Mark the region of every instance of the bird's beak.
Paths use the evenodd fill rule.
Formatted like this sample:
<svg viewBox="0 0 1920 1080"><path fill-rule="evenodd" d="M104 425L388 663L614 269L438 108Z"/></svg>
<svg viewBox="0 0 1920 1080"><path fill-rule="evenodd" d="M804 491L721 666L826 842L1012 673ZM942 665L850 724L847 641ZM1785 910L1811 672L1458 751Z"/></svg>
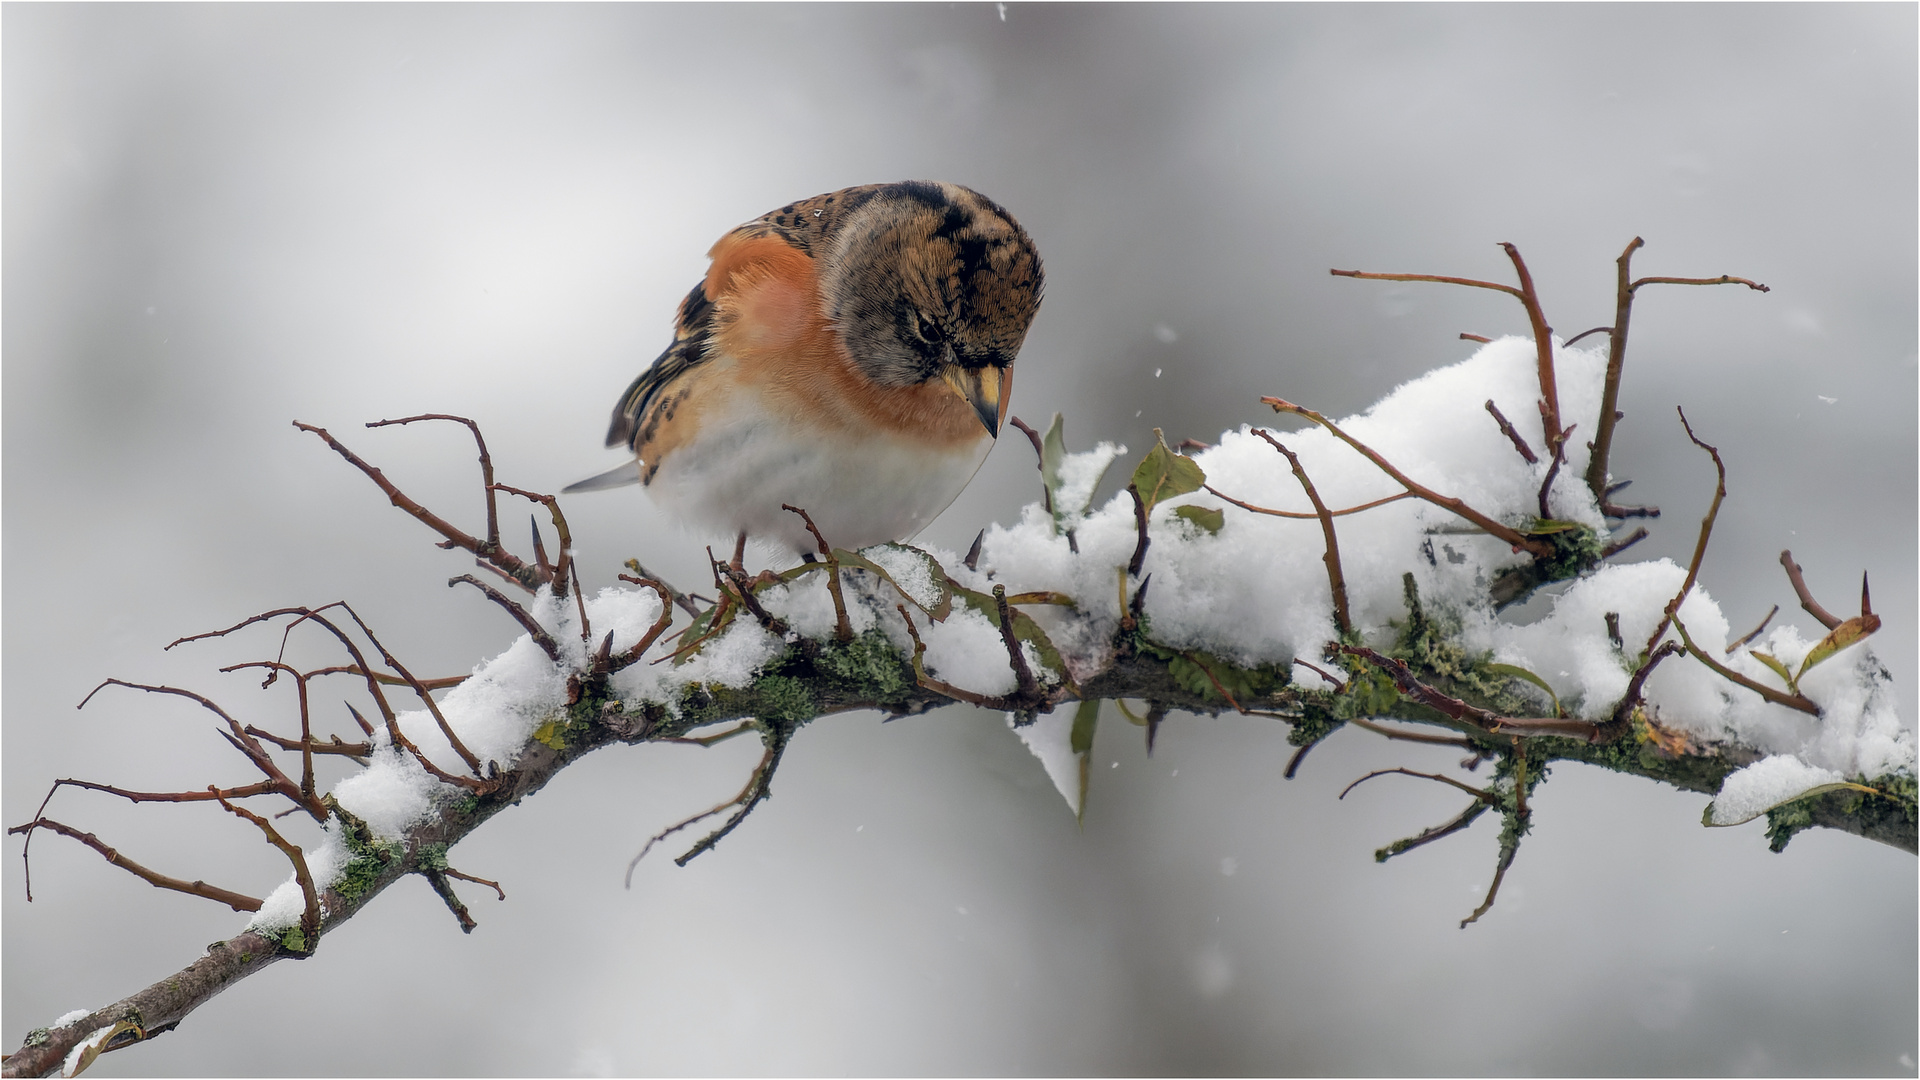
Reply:
<svg viewBox="0 0 1920 1080"><path fill-rule="evenodd" d="M996 438L1006 411L1011 385L1010 373L1001 367L990 365L969 369L956 364L948 364L942 371L942 378L951 389L970 405L991 436Z"/></svg>

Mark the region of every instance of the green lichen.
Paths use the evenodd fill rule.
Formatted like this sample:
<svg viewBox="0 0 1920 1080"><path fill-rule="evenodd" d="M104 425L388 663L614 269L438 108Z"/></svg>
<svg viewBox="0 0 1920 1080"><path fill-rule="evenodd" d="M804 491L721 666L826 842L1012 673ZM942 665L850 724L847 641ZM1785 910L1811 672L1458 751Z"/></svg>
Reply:
<svg viewBox="0 0 1920 1080"><path fill-rule="evenodd" d="M336 820L340 821L342 837L351 857L332 886L332 890L350 903L356 902L384 876L390 866L404 854L404 847L396 842L383 842L374 837L365 823L333 805L332 810Z"/></svg>
<svg viewBox="0 0 1920 1080"><path fill-rule="evenodd" d="M1767 825L1765 833L1769 841L1769 849L1775 853L1782 853L1796 834L1814 826L1814 821L1812 800L1802 799L1767 810Z"/></svg>
<svg viewBox="0 0 1920 1080"><path fill-rule="evenodd" d="M416 865L422 869L444 873L448 868L448 844L423 844L417 850Z"/></svg>
<svg viewBox="0 0 1920 1080"><path fill-rule="evenodd" d="M910 664L877 626L846 643L824 642L811 664L826 680L830 687L851 696L884 704L905 703L917 687Z"/></svg>
<svg viewBox="0 0 1920 1080"><path fill-rule="evenodd" d="M309 945L305 934L300 926L296 925L287 929L279 936L278 941L282 948L290 952L303 954L309 952Z"/></svg>
<svg viewBox="0 0 1920 1080"><path fill-rule="evenodd" d="M755 696L759 699L759 707L756 711L757 718L767 723L797 726L806 723L819 714L814 695L807 683L799 679L781 675L766 675L754 685Z"/></svg>
<svg viewBox="0 0 1920 1080"><path fill-rule="evenodd" d="M23 1045L31 1047L45 1044L50 1039L50 1030L44 1026L29 1031L24 1038Z"/></svg>

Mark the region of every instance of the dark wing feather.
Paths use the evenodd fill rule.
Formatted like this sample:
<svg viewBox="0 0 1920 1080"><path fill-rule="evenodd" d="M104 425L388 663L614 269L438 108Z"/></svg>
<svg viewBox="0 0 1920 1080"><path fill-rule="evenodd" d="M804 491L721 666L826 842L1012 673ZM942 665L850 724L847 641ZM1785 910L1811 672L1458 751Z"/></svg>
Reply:
<svg viewBox="0 0 1920 1080"><path fill-rule="evenodd" d="M639 375L621 397L613 412L606 442L607 447L626 446L633 447L646 411L668 383L704 360L712 329L715 305L706 297L703 282L695 285L680 306L676 319L675 339L650 367Z"/></svg>
<svg viewBox="0 0 1920 1080"><path fill-rule="evenodd" d="M614 410L605 445L635 447L647 411L667 384L705 359L714 321L714 306L705 293L704 283L695 286L679 307L674 342L629 386ZM887 187L899 185L871 184L839 190L792 203L736 228L733 234L748 237L774 235L813 258L819 256L815 249L833 235L849 214Z"/></svg>

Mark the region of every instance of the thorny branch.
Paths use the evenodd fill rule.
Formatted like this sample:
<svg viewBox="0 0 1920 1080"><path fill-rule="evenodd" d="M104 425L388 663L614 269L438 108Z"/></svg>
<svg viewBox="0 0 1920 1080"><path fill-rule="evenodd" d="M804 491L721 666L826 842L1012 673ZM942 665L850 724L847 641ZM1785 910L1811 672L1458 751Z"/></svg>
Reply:
<svg viewBox="0 0 1920 1080"><path fill-rule="evenodd" d="M144 1021L112 1036L107 1050L171 1029L183 1016L225 986L279 959L309 955L323 934L344 921L389 884L408 874L420 874L440 894L465 931L473 928L472 916L453 892L450 880L465 880L491 887L504 900L500 884L461 873L446 865L445 850L492 815L537 790L564 766L597 748L615 742L659 741L711 745L753 730L761 733L765 752L744 787L731 799L657 833L640 854L670 835L733 809L727 821L675 861L682 863L709 849L736 827L768 796L772 777L792 734L805 720L761 720L770 714L757 686L742 688L707 687L697 689L698 717L679 720L656 704L613 700L606 685L606 675L640 659L669 628L676 608L707 622L701 635L682 634L680 657L725 628L734 611L745 610L770 629L788 631L757 602L755 592L775 577L748 580L742 570L710 559L721 594L718 607L708 612L633 561L634 576L623 579L655 590L661 600L661 616L640 641L615 656L611 633L593 650L566 525L555 498L497 483L477 424L448 414L423 414L368 426L442 420L467 424L477 445L488 512L485 539L469 536L416 502L322 429L297 422L299 429L319 435L331 448L373 480L394 505L427 524L444 538L443 547L460 547L474 554L481 565L530 592L549 584L558 597L573 589L589 657L573 681L574 715L600 719L569 725L565 743L534 740L523 747L512 769L503 771L490 761L484 770L441 713L430 692L460 680L418 680L383 646L353 609L341 602L317 608L285 608L251 617L225 630L181 639L173 644L228 634L252 624L292 616L283 633L282 658L287 636L301 623L314 622L335 636L354 661L350 664L301 672L278 659L231 666L266 668L268 686L282 672L293 677L299 694L300 734L294 739L238 723L210 700L189 691L111 680L105 683L191 698L217 714L227 725L222 735L268 777L253 784L179 792L147 792L69 778L55 782L47 798L63 786L95 791L137 803L214 801L256 826L268 842L288 856L303 891L304 911L297 937L251 932L215 947L207 956L178 975L55 1032L42 1032L5 1063L4 1075L34 1074L54 1065L103 1018L139 1015ZM1653 742L1671 756L1695 755L1694 763L1680 771L1662 772L1657 761L1643 757L1637 766L1607 755L1606 745L1634 729L1647 678L1664 658L1688 650L1726 676L1793 708L1807 699L1770 690L1733 672L1695 647L1677 618L1678 608L1696 580L1715 514L1725 494L1724 469L1716 450L1694 437L1689 426L1688 436L1713 457L1721 481L1702 529L1685 584L1665 613L1683 641L1660 643L1666 623L1653 636L1609 722L1598 725L1560 717L1507 717L1439 688L1404 661L1360 645L1342 644L1332 649L1386 674L1402 697L1403 707L1390 710L1395 719L1433 723L1436 717L1462 734L1436 735L1390 727L1366 717L1347 717L1343 722L1389 739L1457 746L1471 752L1463 768L1498 755L1510 771L1511 791L1502 780L1490 789L1476 788L1448 777L1401 768L1377 770L1354 783L1391 772L1434 780L1473 794L1474 801L1454 819L1376 852L1382 860L1464 829L1489 809L1499 809L1504 822L1498 866L1485 902L1462 925L1478 919L1492 904L1526 827L1528 776L1553 759L1593 761L1659 778L1693 790L1713 791L1726 773L1746 762L1739 748L1700 748L1661 736L1650 719L1645 721ZM268 819L237 804L238 799L280 796L324 822L332 815L342 828L365 830L352 816L314 795L312 757L321 754L361 757L373 752L375 727L349 705L349 713L370 741L349 743L334 735L323 742L313 734L307 699L309 680L323 674L349 674L361 678L381 714L394 747L407 754L437 779L464 789L469 798L443 807L435 816L409 830L403 842L388 854L366 889L349 898L314 881L300 849L281 836ZM956 700L1027 715L1069 699L1137 698L1148 702L1148 746L1159 723L1172 708L1216 713L1225 705L1246 714L1299 722L1307 701L1323 708L1329 692L1283 687L1253 703L1240 701L1205 654L1166 649L1156 658L1129 647L1116 653L1107 669L1047 691L1041 687L1014 632L1014 604L1072 602L1050 591L1007 596L1005 586L994 586L993 607L1018 689L1012 696L999 697L974 693L927 676L924 666L925 645L905 604L895 606L913 643L912 657L900 660L913 677L907 696L877 700L824 682L815 686L817 714L880 707L901 715ZM1289 458L1315 509L1312 515L1269 510L1208 490L1250 512L1319 520L1325 532L1333 592L1344 599L1332 519L1412 496L1445 508L1539 559L1549 554L1548 544L1496 522L1458 500L1442 496L1408 479L1393 465L1318 414L1273 397L1266 400L1276 411L1293 412L1325 427L1402 485L1403 493L1344 510L1328 510L1291 454L1263 431L1259 433ZM1551 337L1525 264L1513 245L1503 245L1520 279L1520 288L1460 278L1333 271L1339 275L1393 280L1446 282L1505 292L1521 300L1528 313L1540 355L1541 415L1551 459L1540 493L1541 517L1547 517L1546 499L1572 427L1562 427L1552 366ZM1741 278L1690 279L1657 277L1628 280L1628 260L1641 243L1636 239L1619 259L1620 287L1615 325L1586 332L1609 332L1611 347L1606 393L1588 479L1604 510L1613 517L1658 513L1614 506L1606 498L1621 486L1606 483L1605 463L1615 423L1620 367L1633 291L1645 284L1741 284L1765 292L1765 287ZM93 835L45 817L45 801L33 820L8 831L28 837L40 829L56 832L90 847L108 861L159 887L205 897L240 910L258 910L261 900L200 882L170 877L130 861ZM557 557L550 562L537 525L533 531L534 560L530 563L507 552L499 541L496 495L504 491L547 505L559 539ZM459 775L442 770L407 739L382 688L403 685L412 689L473 776ZM1122 626L1127 633L1141 632L1148 581L1127 597L1127 576L1137 576L1148 544L1145 504L1134 491L1139 539L1130 568L1120 570ZM1846 814L1815 810L1817 823L1835 825L1912 850L1915 846L1913 820L1849 820ZM448 582L468 581L511 614L557 663L563 655L556 642L521 605L467 574ZM804 512L800 512L826 559L837 616L836 639L844 644L851 636L833 551ZM369 665L352 637L323 613L335 606L345 610L394 675ZM1843 624L1813 600L1796 565L1784 551L1781 558L1803 606L1832 631ZM302 756L302 778L297 784L274 764L267 746ZM1204 688L1171 679L1167 655L1176 656L1205 676ZM1486 406L1521 456L1538 463L1524 440L1490 400ZM1347 681L1297 658L1294 663L1320 672L1328 681L1334 701L1347 694L1360 677ZM1863 584L1862 617L1847 631L1862 636L1878 626ZM817 659L825 645L803 639L794 648L798 656ZM1606 549L1608 557L1645 535L1644 529ZM710 736L692 732L731 720L739 722ZM1286 770L1289 776L1318 736L1294 754ZM1352 632L1342 602L1338 616L1343 635ZM1751 642L1767 625L1763 624L1733 647ZM1042 450L1036 432L1016 422ZM979 548L978 539L966 562L973 567Z"/></svg>

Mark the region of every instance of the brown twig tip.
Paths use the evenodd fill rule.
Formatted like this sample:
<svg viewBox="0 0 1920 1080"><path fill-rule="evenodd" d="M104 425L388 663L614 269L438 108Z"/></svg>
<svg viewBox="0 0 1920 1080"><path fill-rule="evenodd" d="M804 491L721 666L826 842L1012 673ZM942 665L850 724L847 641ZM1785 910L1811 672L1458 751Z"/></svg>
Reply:
<svg viewBox="0 0 1920 1080"><path fill-rule="evenodd" d="M1579 341L1594 334L1605 333L1611 335L1613 328L1609 326L1598 326L1582 332L1563 342L1562 347L1569 348Z"/></svg>
<svg viewBox="0 0 1920 1080"><path fill-rule="evenodd" d="M1040 433L1016 416L1012 416L1008 419L1012 425L1024 433L1031 443L1038 457L1044 462L1043 438Z"/></svg>
<svg viewBox="0 0 1920 1080"><path fill-rule="evenodd" d="M1740 648L1757 639L1764 631L1778 612L1779 608L1777 604L1772 606L1767 614L1753 630L1730 644L1724 650L1725 655L1731 655Z"/></svg>
<svg viewBox="0 0 1920 1080"><path fill-rule="evenodd" d="M1487 336L1466 332L1461 332L1458 339L1480 343L1490 343L1493 339Z"/></svg>
<svg viewBox="0 0 1920 1080"><path fill-rule="evenodd" d="M1511 442L1522 458L1530 465L1537 464L1539 459L1524 438L1498 408L1490 397L1485 403L1485 409L1495 420L1500 430Z"/></svg>
<svg viewBox="0 0 1920 1080"><path fill-rule="evenodd" d="M1803 575L1803 568L1794 561L1789 550L1782 550L1779 560L1785 569L1791 584L1804 610L1829 630L1837 628L1843 621L1826 609L1815 600L1805 582Z"/></svg>
<svg viewBox="0 0 1920 1080"><path fill-rule="evenodd" d="M1009 606L1004 585L996 584L993 588L993 592L1001 637L1010 657L1010 664L1015 674L1021 700L1034 700L1040 691L1038 685L1014 631L1014 615Z"/></svg>
<svg viewBox="0 0 1920 1080"><path fill-rule="evenodd" d="M850 623L840 581L839 564L830 545L815 525L807 511L791 505L783 504L782 509L796 514L801 517L807 529L813 536L818 546L820 556L825 560L828 577L828 588L836 613L835 640L843 644L852 641L854 635Z"/></svg>
<svg viewBox="0 0 1920 1080"><path fill-rule="evenodd" d="M1128 576L1138 576L1143 566L1150 542L1148 530L1148 513L1141 495L1136 485L1130 483L1127 489L1132 499L1135 513L1137 536L1136 547L1127 567Z"/></svg>

